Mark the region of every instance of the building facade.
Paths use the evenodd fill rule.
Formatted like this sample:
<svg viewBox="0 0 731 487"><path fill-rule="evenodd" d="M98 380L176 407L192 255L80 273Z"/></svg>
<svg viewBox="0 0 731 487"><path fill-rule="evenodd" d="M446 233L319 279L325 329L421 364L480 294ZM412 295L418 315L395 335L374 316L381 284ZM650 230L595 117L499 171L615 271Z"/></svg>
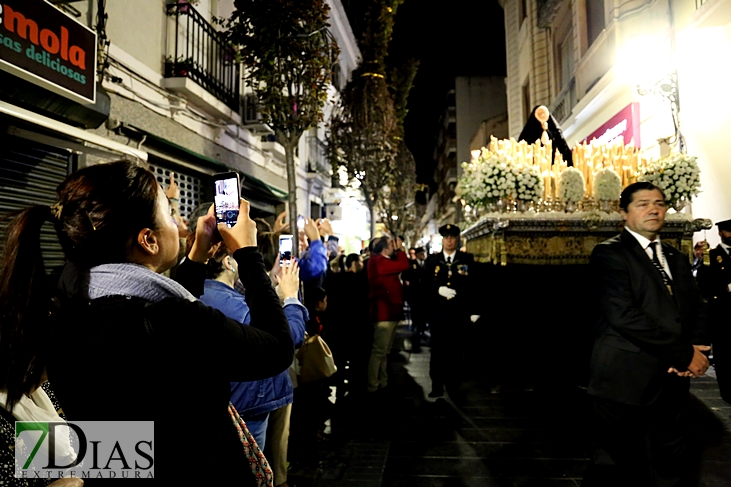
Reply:
<svg viewBox="0 0 731 487"><path fill-rule="evenodd" d="M622 135L625 144L633 143L650 159L678 149L696 157L701 169L702 192L685 211L698 218L726 219L731 197L726 188L731 182L731 167L726 160L725 135L731 127L722 79L728 79L728 63L723 62L731 52L731 0L671 0L660 2L649 0L500 0L505 12L509 135L517 138L533 106L545 104L557 120L570 147L579 142L596 138L608 143ZM714 245L718 238L713 231L707 237Z"/></svg>
<svg viewBox="0 0 731 487"><path fill-rule="evenodd" d="M51 79L51 68L80 71L80 56L87 66L97 65L85 79L85 87L96 86L96 98L84 99L68 89L43 79L44 75L13 67L9 49L1 53L0 117L6 145L17 148L14 165L5 164L0 179L3 190L0 212L15 210L31 203L52 204L55 200L55 187L68 173L89 164L125 158L148 164L163 185L167 185L172 171L181 189L180 206L184 217L200 203L212 201L212 177L215 173L233 170L241 175L243 196L251 202L253 215L272 219L284 206L288 194L283 147L274 140L272 129L261 122L243 81L244 67L237 62L234 51L224 39L217 19L229 17L234 8L234 0L108 0L104 2L89 0L47 2L40 0L9 0L2 14L5 38L12 37L23 50L34 48ZM320 217L331 192L332 172L324 154L324 125L310 129L300 140L296 158L299 214ZM359 52L340 0L329 0L331 31L340 49L325 111L326 115L359 60ZM91 36L92 42L75 50L74 39ZM38 25L34 18L55 18L54 25ZM36 28L40 30L40 42L36 42ZM54 44L54 31L62 49Z"/></svg>

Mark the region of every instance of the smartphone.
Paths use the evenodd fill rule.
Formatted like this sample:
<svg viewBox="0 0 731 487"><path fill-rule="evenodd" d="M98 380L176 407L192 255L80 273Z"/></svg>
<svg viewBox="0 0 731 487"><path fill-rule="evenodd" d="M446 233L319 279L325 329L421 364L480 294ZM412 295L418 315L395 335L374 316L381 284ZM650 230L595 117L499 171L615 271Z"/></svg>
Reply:
<svg viewBox="0 0 731 487"><path fill-rule="evenodd" d="M240 180L238 172L231 172L221 173L214 175L214 200L216 220L217 223L226 223L229 228L236 224L238 218L240 202Z"/></svg>
<svg viewBox="0 0 731 487"><path fill-rule="evenodd" d="M293 243L293 236L290 234L281 234L279 240L280 266L284 266L286 260L288 265L292 257Z"/></svg>
<svg viewBox="0 0 731 487"><path fill-rule="evenodd" d="M299 215L297 219L297 225L298 229L304 229L305 225L305 218L301 215Z"/></svg>

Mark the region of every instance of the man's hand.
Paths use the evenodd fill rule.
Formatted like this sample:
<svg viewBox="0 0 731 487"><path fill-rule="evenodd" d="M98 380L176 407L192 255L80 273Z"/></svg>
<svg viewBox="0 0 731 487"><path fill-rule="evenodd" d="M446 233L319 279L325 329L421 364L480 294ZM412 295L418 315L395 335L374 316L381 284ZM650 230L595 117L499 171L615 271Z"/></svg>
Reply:
<svg viewBox="0 0 731 487"><path fill-rule="evenodd" d="M274 276L281 289L285 298L291 298L289 297L298 298L298 293L300 280L299 279L299 269L298 262L292 258L288 263L288 264L281 268L281 275Z"/></svg>
<svg viewBox="0 0 731 487"><path fill-rule="evenodd" d="M274 222L273 228L273 232L278 233L284 232L288 228L288 224L286 223L287 211L282 211L277 217Z"/></svg>
<svg viewBox="0 0 731 487"><path fill-rule="evenodd" d="M470 318L471 322L473 323L477 322L480 318L480 315L471 315Z"/></svg>
<svg viewBox="0 0 731 487"><path fill-rule="evenodd" d="M691 362L687 369L696 377L704 375L710 364L707 357L703 352L710 350L710 346L700 345L693 345L694 349L694 354Z"/></svg>
<svg viewBox="0 0 731 487"><path fill-rule="evenodd" d="M168 187L165 191L166 197L170 199L177 200L179 199L180 190L175 180L175 173L170 171L170 183Z"/></svg>
<svg viewBox="0 0 731 487"><path fill-rule="evenodd" d="M320 239L320 235L317 224L314 220L310 218L305 218L305 225L304 230L305 234L311 243L312 242Z"/></svg>
<svg viewBox="0 0 731 487"><path fill-rule="evenodd" d="M438 294L444 297L449 300L450 299L454 298L457 294L455 290L450 288L446 286L440 286L438 290Z"/></svg>
<svg viewBox="0 0 731 487"><path fill-rule="evenodd" d="M331 226L330 221L326 218L318 220L317 225L320 236L326 238L334 233Z"/></svg>

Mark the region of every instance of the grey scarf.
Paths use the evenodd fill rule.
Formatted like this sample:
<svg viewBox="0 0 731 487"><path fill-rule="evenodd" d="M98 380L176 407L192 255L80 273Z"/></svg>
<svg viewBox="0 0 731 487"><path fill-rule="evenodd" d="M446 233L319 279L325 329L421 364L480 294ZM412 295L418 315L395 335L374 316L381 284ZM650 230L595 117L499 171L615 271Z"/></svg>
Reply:
<svg viewBox="0 0 731 487"><path fill-rule="evenodd" d="M185 299L189 301L196 301L195 297L179 283L162 275L158 274L143 266L136 264L125 263L121 264L104 264L91 268L86 277L85 287L88 291L88 299L97 299L105 296L120 295L142 298L152 302L158 302L168 297L176 297Z"/></svg>

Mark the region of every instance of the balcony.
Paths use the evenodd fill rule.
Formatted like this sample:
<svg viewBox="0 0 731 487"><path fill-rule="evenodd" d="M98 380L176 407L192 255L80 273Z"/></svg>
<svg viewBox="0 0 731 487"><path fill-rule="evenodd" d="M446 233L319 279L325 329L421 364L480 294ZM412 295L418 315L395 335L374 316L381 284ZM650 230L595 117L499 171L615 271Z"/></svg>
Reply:
<svg viewBox="0 0 731 487"><path fill-rule="evenodd" d="M327 158L326 145L319 139L315 136L307 136L308 158L308 165L307 170L309 174L316 175L320 175L328 179L332 176L332 167Z"/></svg>
<svg viewBox="0 0 731 487"><path fill-rule="evenodd" d="M168 57L165 64L165 79L162 85L171 90L182 93L208 111L220 112L231 117L231 112L238 115L240 104L240 65L236 58L236 51L226 40L224 36L209 23L189 3L176 3L168 5L166 14L174 20L174 42L170 42L172 52ZM217 106L216 99L221 101L217 105L224 105L228 109ZM189 82L194 82L199 88Z"/></svg>
<svg viewBox="0 0 731 487"><path fill-rule="evenodd" d="M570 81L556 97L549 108L550 113L555 117L556 121L560 126L571 114L572 110L577 103L575 84L575 78L572 77Z"/></svg>

